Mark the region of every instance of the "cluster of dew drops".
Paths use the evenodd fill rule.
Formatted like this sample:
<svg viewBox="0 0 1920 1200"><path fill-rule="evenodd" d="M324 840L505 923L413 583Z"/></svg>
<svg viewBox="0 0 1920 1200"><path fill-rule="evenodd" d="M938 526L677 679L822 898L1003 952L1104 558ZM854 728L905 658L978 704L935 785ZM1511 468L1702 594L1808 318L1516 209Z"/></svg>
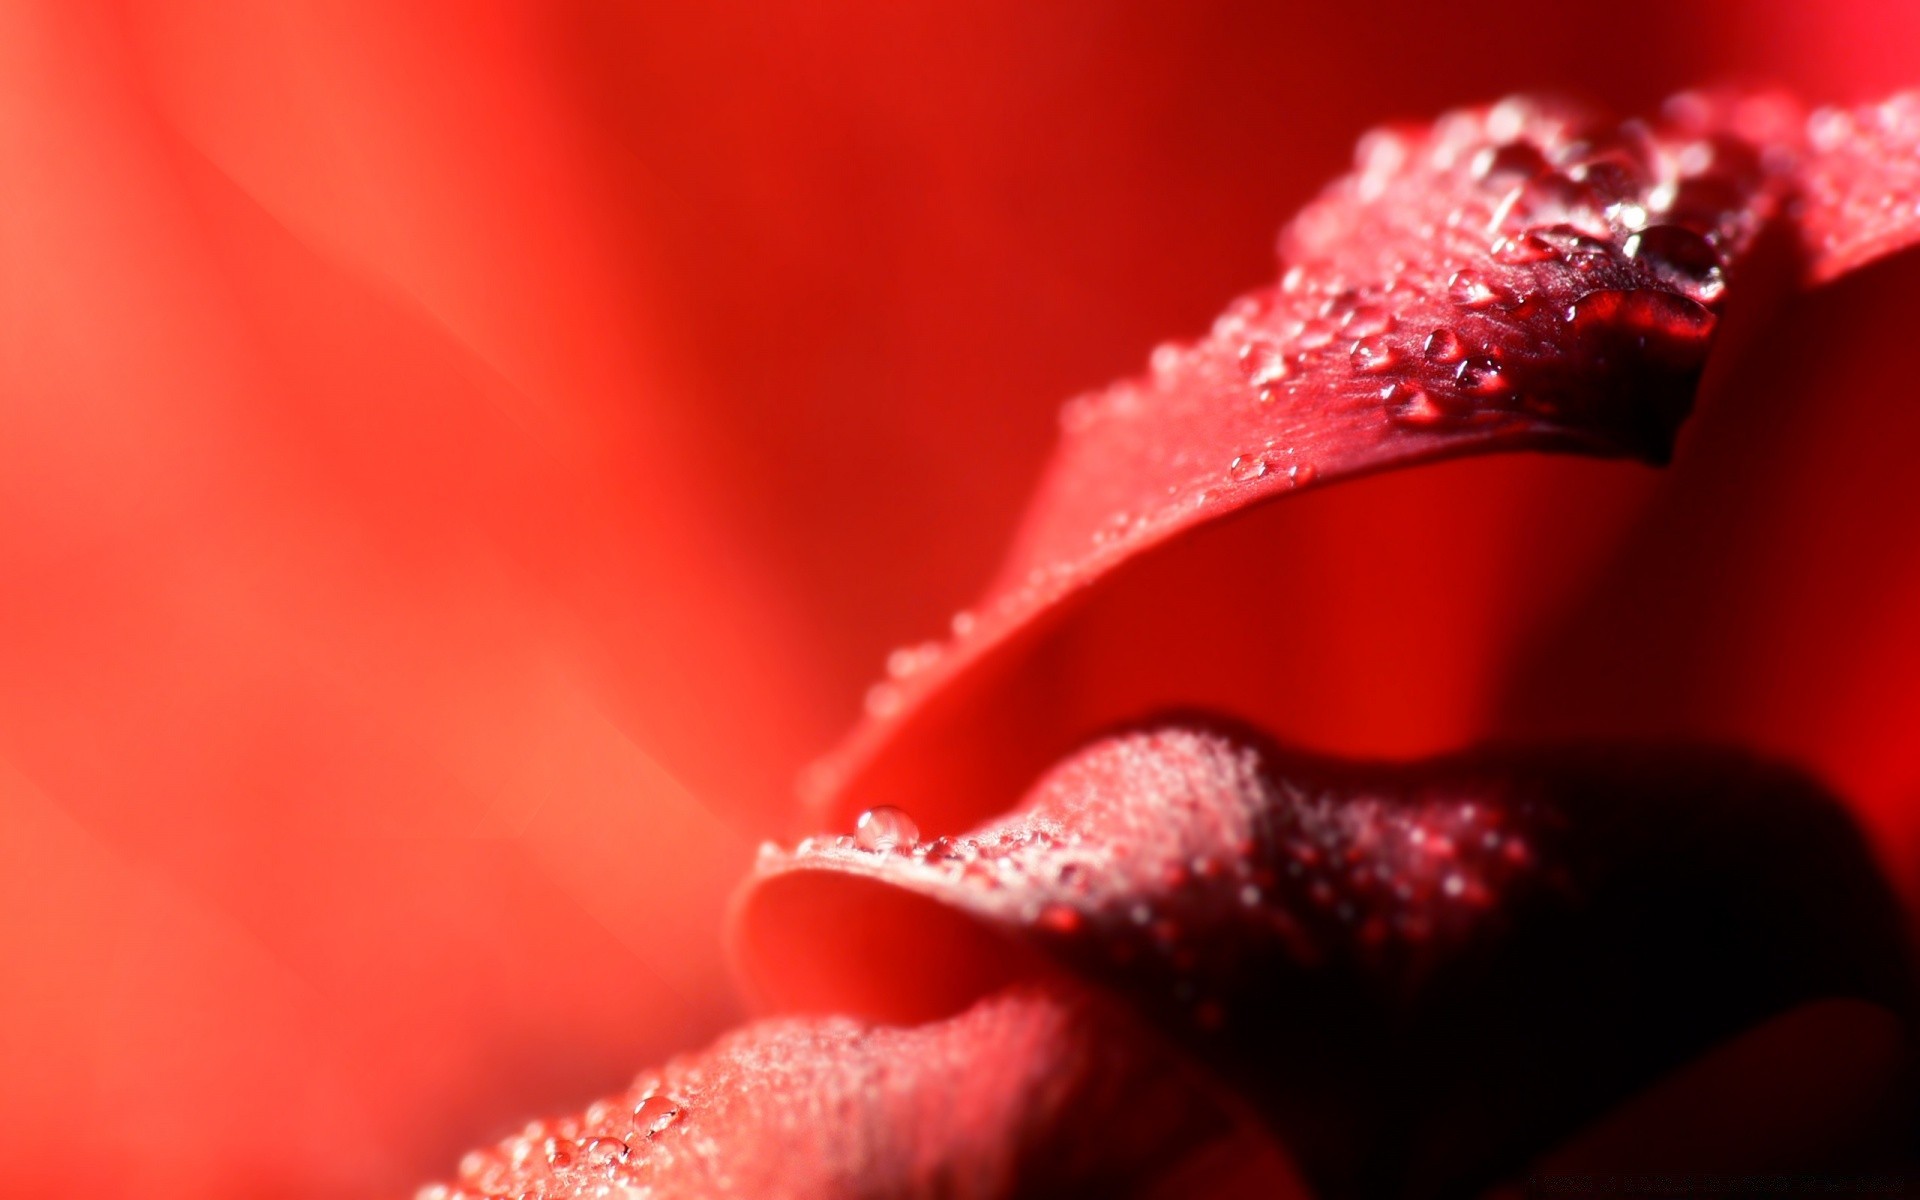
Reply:
<svg viewBox="0 0 1920 1200"><path fill-rule="evenodd" d="M496 1146L468 1153L461 1161L456 1183L427 1185L416 1192L414 1200L545 1200L549 1197L601 1197L640 1200L651 1193L640 1172L650 1158L657 1139L681 1119L689 1107L685 1101L650 1084L631 1105L602 1100L589 1108L583 1117L534 1122Z"/></svg>
<svg viewBox="0 0 1920 1200"><path fill-rule="evenodd" d="M1769 169L1757 152L1727 137L1674 135L1631 121L1602 130L1523 98L1510 98L1486 110L1447 113L1424 135L1386 128L1361 138L1354 171L1300 216L1295 239L1312 245L1317 221L1354 261L1295 261L1276 286L1235 300L1197 344L1161 344L1149 359L1158 386L1178 392L1190 370L1229 359L1257 426L1281 432L1246 445L1197 481L1168 485L1166 505L1155 512L1119 512L1090 532L1094 554L1117 554L1140 534L1239 488L1269 485L1275 475L1300 488L1322 474L1303 446L1283 443L1302 406L1327 404L1336 395L1385 414L1391 427L1413 433L1507 420L1543 398L1524 395L1515 375L1528 355L1551 355L1587 326L1628 325L1703 346L1726 287L1726 262L1756 231L1759 219L1750 200ZM891 652L884 677L864 696L867 716L883 721L903 711L911 682L980 630L1067 589L1079 566L1043 566L1000 599L1003 612L955 614L951 642L930 641ZM1151 390L1131 383L1072 399L1060 413L1069 437L1152 405ZM1369 236L1378 244L1378 262L1345 243ZM1684 96L1673 103L1684 127L1687 106L1706 102Z"/></svg>
<svg viewBox="0 0 1920 1200"><path fill-rule="evenodd" d="M1725 289L1725 257L1754 231L1748 195L1759 182L1761 163L1751 149L1723 137L1662 137L1637 121L1600 131L1515 97L1483 113L1464 111L1443 116L1426 137L1384 128L1363 137L1354 172L1301 218L1310 249L1317 223L1336 227L1325 236L1350 241L1370 233L1387 258L1373 263L1351 246L1335 247L1353 259L1295 261L1276 288L1240 298L1217 320L1209 337L1193 346L1163 345L1150 357L1156 377L1172 379L1189 363L1232 354L1255 406L1289 399L1322 404L1330 389L1377 402L1396 425L1416 429L1478 419L1521 401L1511 372L1515 340L1489 337L1502 326L1526 332L1517 353L1552 353L1556 327L1631 319L1687 337L1704 332ZM1249 482L1268 473L1268 454L1255 450L1237 454L1224 468L1230 482ZM1082 400L1067 425L1085 428L1098 407ZM1443 299L1453 317L1434 320L1434 301Z"/></svg>
<svg viewBox="0 0 1920 1200"><path fill-rule="evenodd" d="M934 871L981 893L1006 895L1009 911L1042 936L1075 939L1097 924L1095 943L1114 967L1168 973L1171 999L1203 1031L1219 1031L1230 1014L1218 997L1230 993L1233 985L1206 978L1234 965L1205 961L1199 928L1224 921L1238 928L1263 924L1298 966L1311 968L1339 958L1379 970L1437 958L1457 939L1471 936L1498 908L1502 895L1540 867L1537 833L1556 826L1556 815L1525 796L1462 795L1388 796L1278 784L1267 806L1271 843L1263 850L1244 837L1229 855L1154 862L1156 903L1139 893L1109 914L1093 895L1098 876L1123 870L1126 846L1087 846L1078 833L1044 824L1017 825L975 837L922 839L916 822L901 808L882 805L861 812L852 835L802 840L790 854L774 842L761 846L763 866L794 858L855 855ZM1245 947L1237 936L1221 943Z"/></svg>

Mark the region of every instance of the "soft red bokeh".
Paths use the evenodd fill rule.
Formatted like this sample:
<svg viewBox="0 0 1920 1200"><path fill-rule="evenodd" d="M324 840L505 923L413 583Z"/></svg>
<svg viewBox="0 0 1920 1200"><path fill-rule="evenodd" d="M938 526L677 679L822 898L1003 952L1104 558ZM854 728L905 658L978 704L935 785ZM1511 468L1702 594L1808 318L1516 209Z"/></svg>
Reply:
<svg viewBox="0 0 1920 1200"><path fill-rule="evenodd" d="M531 1113L619 1087L642 1062L713 1034L736 1014L719 958L718 912L755 836L787 819L786 779L849 722L887 647L931 634L988 578L1049 443L1060 398L1137 368L1156 339L1198 332L1226 297L1271 275L1271 235L1373 122L1528 88L1564 89L1630 111L1704 78L1758 78L1838 101L1910 86L1920 15L1893 3L1545 6L973 5L937 13L859 0L767 5L89 3L32 0L0 9L0 950L0 1129L11 1188L154 1197L395 1194ZM1894 262L1810 301L1683 437L1682 472L1595 485L1609 500L1571 549L1529 513L1525 478L1457 501L1488 518L1431 569L1444 603L1484 621L1421 668L1485 702L1442 712L1409 692L1367 732L1387 744L1450 744L1505 727L1725 735L1812 765L1855 801L1890 861L1910 861L1918 803L1915 497L1903 459L1920 415L1899 346L1920 274ZM1298 551L1324 590L1300 605L1361 680L1379 669L1377 548L1363 514ZM1504 679L1519 634L1550 644L1561 616L1519 632L1467 601L1522 575L1611 634L1550 678Z"/></svg>

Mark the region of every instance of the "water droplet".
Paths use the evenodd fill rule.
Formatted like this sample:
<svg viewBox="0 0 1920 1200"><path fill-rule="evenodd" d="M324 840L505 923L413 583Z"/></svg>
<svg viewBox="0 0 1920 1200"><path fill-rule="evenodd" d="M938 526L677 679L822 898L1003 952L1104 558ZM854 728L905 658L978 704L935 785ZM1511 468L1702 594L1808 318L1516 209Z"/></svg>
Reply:
<svg viewBox="0 0 1920 1200"><path fill-rule="evenodd" d="M1455 872L1447 875L1442 882L1441 889L1447 896L1456 898L1462 895L1465 890L1465 880L1459 873Z"/></svg>
<svg viewBox="0 0 1920 1200"><path fill-rule="evenodd" d="M1470 309L1483 309L1498 303L1502 297L1499 290L1477 273L1470 270L1459 270L1451 276L1448 283L1448 294L1454 303Z"/></svg>
<svg viewBox="0 0 1920 1200"><path fill-rule="evenodd" d="M667 1095L656 1094L645 1097L636 1108L632 1120L634 1130L645 1137L652 1138L671 1126L680 1116L684 1107L681 1101Z"/></svg>
<svg viewBox="0 0 1920 1200"><path fill-rule="evenodd" d="M910 816L899 808L883 805L863 811L856 820L855 843L863 850L878 852L890 852L896 849L910 850L919 840L919 829Z"/></svg>
<svg viewBox="0 0 1920 1200"><path fill-rule="evenodd" d="M1363 373L1380 373L1392 368L1396 357L1393 348L1384 336L1369 336L1355 342L1350 352L1350 360L1354 370Z"/></svg>
<svg viewBox="0 0 1920 1200"><path fill-rule="evenodd" d="M579 1162L589 1166L607 1166L625 1159L631 1150L625 1141L612 1137L592 1137L579 1144Z"/></svg>
<svg viewBox="0 0 1920 1200"><path fill-rule="evenodd" d="M1285 362L1279 350L1271 344L1260 342L1249 342L1240 347L1239 362L1244 375L1252 386L1263 387L1279 380L1287 374Z"/></svg>
<svg viewBox="0 0 1920 1200"><path fill-rule="evenodd" d="M1317 469L1313 463L1299 463L1289 468L1289 477L1292 484L1297 487L1309 484L1317 477Z"/></svg>
<svg viewBox="0 0 1920 1200"><path fill-rule="evenodd" d="M1721 257L1710 242L1693 231L1674 225L1653 225L1628 238L1624 248L1626 255L1650 266L1666 280L1679 286L1696 300L1709 303L1724 293L1724 278Z"/></svg>
<svg viewBox="0 0 1920 1200"><path fill-rule="evenodd" d="M1055 904L1046 906L1039 914L1035 923L1041 928L1053 933L1065 936L1078 933L1084 927L1084 918L1078 910L1065 905Z"/></svg>
<svg viewBox="0 0 1920 1200"><path fill-rule="evenodd" d="M1502 145L1484 147L1475 154L1470 165L1470 174L1477 180L1525 179L1546 169L1548 164L1537 148L1525 142L1510 142Z"/></svg>
<svg viewBox="0 0 1920 1200"><path fill-rule="evenodd" d="M1592 292L1571 305L1566 316L1575 329L1588 335L1599 329L1612 335L1633 339L1647 359L1679 367L1697 367L1716 323L1713 314L1702 305L1683 296L1651 289L1626 291L1611 290Z"/></svg>
<svg viewBox="0 0 1920 1200"><path fill-rule="evenodd" d="M1568 225L1588 235L1603 238L1610 236L1611 228L1604 213L1609 201L1594 187L1557 172L1547 172L1533 177L1521 186L1521 194L1513 209L1524 217L1529 224L1537 226Z"/></svg>
<svg viewBox="0 0 1920 1200"><path fill-rule="evenodd" d="M928 667L940 657L942 651L938 643L927 642L913 646L896 648L888 656L886 663L887 673L895 679L905 679Z"/></svg>
<svg viewBox="0 0 1920 1200"><path fill-rule="evenodd" d="M974 632L978 620L971 611L963 609L955 613L950 620L950 628L953 635L959 638L966 638Z"/></svg>
<svg viewBox="0 0 1920 1200"><path fill-rule="evenodd" d="M1559 255L1556 249L1544 239L1531 233L1513 237L1503 238L1495 242L1491 249L1491 255L1497 261L1512 265L1532 264L1558 259Z"/></svg>
<svg viewBox="0 0 1920 1200"><path fill-rule="evenodd" d="M892 716L900 710L904 701L904 695L898 686L889 682L881 682L873 685L867 690L864 699L864 708L869 717L876 719L884 719Z"/></svg>
<svg viewBox="0 0 1920 1200"><path fill-rule="evenodd" d="M1444 421L1446 415L1426 390L1404 383L1396 383L1383 390L1382 397L1390 418L1399 423L1415 427L1429 427Z"/></svg>
<svg viewBox="0 0 1920 1200"><path fill-rule="evenodd" d="M1154 374L1162 376L1170 375L1178 369L1183 357L1183 350L1177 343L1165 342L1155 346L1149 357L1149 367Z"/></svg>
<svg viewBox="0 0 1920 1200"><path fill-rule="evenodd" d="M1451 329L1442 327L1432 331L1424 343L1423 353L1427 360L1435 363L1450 364L1459 362L1466 356L1467 350L1465 342Z"/></svg>
<svg viewBox="0 0 1920 1200"><path fill-rule="evenodd" d="M1229 465L1228 472L1229 478L1236 482L1248 482L1259 479L1267 473L1268 465L1263 457L1256 455L1241 455L1235 457Z"/></svg>
<svg viewBox="0 0 1920 1200"><path fill-rule="evenodd" d="M1275 390L1269 387L1267 388L1261 388L1257 394L1257 401L1263 405L1271 404L1274 400L1276 396Z"/></svg>
<svg viewBox="0 0 1920 1200"><path fill-rule="evenodd" d="M1383 306L1374 304L1362 304L1351 310L1342 323L1342 331L1353 338L1367 338L1389 332L1393 328L1394 318L1390 311Z"/></svg>
<svg viewBox="0 0 1920 1200"><path fill-rule="evenodd" d="M1497 361L1487 357L1474 357L1462 361L1456 370L1455 379L1461 390L1472 395L1486 397L1503 393L1509 386L1501 366Z"/></svg>
<svg viewBox="0 0 1920 1200"><path fill-rule="evenodd" d="M1057 882L1062 886L1077 891L1085 891L1090 881L1088 868L1083 863L1069 862L1061 866L1056 873Z"/></svg>
<svg viewBox="0 0 1920 1200"><path fill-rule="evenodd" d="M1294 338L1294 343L1299 349L1308 351L1320 349L1332 342L1336 332L1334 325L1326 320L1316 319L1305 322Z"/></svg>
<svg viewBox="0 0 1920 1200"><path fill-rule="evenodd" d="M570 1139L556 1137L547 1139L544 1146L544 1156L550 1168L561 1169L571 1165L578 1157L578 1146Z"/></svg>

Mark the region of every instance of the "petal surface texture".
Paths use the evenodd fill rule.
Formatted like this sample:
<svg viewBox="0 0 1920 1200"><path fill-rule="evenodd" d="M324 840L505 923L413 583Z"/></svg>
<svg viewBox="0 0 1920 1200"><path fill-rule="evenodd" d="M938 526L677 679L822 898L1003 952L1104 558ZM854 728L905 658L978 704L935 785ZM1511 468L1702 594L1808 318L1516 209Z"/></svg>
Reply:
<svg viewBox="0 0 1920 1200"><path fill-rule="evenodd" d="M419 1200L464 1200L481 1197L646 1197L656 1200L733 1196L764 1200L835 1198L978 1200L1055 1197L1154 1196L1161 1181L1205 1181L1226 1196L1287 1195L1291 1184L1284 1164L1252 1142L1235 1141L1232 1119L1197 1092L1185 1070L1144 1042L1127 1019L1084 998L1053 990L1021 989L989 997L951 1019L908 1029L876 1026L845 1017L768 1021L729 1034L700 1054L683 1056L575 1116L536 1122L498 1145L466 1156L456 1182L421 1189ZM1231 1144L1243 1160L1241 1178L1183 1173L1210 1170L1206 1149Z"/></svg>
<svg viewBox="0 0 1920 1200"><path fill-rule="evenodd" d="M1095 981L1147 1016L1265 1114L1318 1184L1339 1195L1484 1185L1717 1041L1803 1002L1835 994L1906 1009L1905 949L1898 909L1845 810L1802 777L1725 752L1612 748L1488 754L1409 767L1302 759L1236 729L1182 721L1102 738L1043 778L1016 810L961 837L875 845L872 837L812 838L791 854L770 854L739 912L741 961L762 998L784 1007L926 1020L1043 962ZM970 914L978 934L953 931L951 914ZM910 969L888 947L913 947Z"/></svg>

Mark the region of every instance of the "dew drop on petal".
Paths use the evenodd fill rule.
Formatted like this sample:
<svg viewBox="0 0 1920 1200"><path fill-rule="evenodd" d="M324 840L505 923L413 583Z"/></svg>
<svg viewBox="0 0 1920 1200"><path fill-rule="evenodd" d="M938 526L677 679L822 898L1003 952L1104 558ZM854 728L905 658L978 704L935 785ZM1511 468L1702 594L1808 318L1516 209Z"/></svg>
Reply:
<svg viewBox="0 0 1920 1200"><path fill-rule="evenodd" d="M644 1098L635 1110L632 1121L635 1131L648 1138L652 1138L672 1125L680 1116L684 1106L680 1101L668 1095L654 1094Z"/></svg>
<svg viewBox="0 0 1920 1200"><path fill-rule="evenodd" d="M1360 340L1391 332L1395 320L1389 310L1378 304L1361 304L1350 310L1342 324L1343 333Z"/></svg>
<svg viewBox="0 0 1920 1200"><path fill-rule="evenodd" d="M883 681L870 687L864 695L864 708L868 716L878 720L896 715L905 700L903 694L896 684Z"/></svg>
<svg viewBox="0 0 1920 1200"><path fill-rule="evenodd" d="M1350 359L1354 370L1363 373L1380 373L1391 369L1395 362L1395 355L1392 347L1385 337L1376 335L1361 339L1354 344L1350 352Z"/></svg>
<svg viewBox="0 0 1920 1200"><path fill-rule="evenodd" d="M1504 392L1508 386L1501 365L1491 358L1475 357L1462 361L1456 371L1455 377L1460 388L1467 393L1478 396L1493 396Z"/></svg>
<svg viewBox="0 0 1920 1200"><path fill-rule="evenodd" d="M1249 384L1257 388L1262 388L1283 378L1286 374L1285 360L1278 348L1264 342L1248 342L1241 347L1238 357L1241 368Z"/></svg>
<svg viewBox="0 0 1920 1200"><path fill-rule="evenodd" d="M1680 287L1696 300L1709 303L1725 291L1721 256L1703 236L1676 225L1654 225L1640 231L1626 241L1624 248L1626 255L1651 267L1667 281Z"/></svg>
<svg viewBox="0 0 1920 1200"><path fill-rule="evenodd" d="M1391 418L1396 422L1416 428L1428 427L1439 423L1445 419L1445 415L1426 390L1403 383L1396 383L1383 390L1382 399Z"/></svg>
<svg viewBox="0 0 1920 1200"><path fill-rule="evenodd" d="M1236 482L1248 482L1259 479L1267 473L1268 465L1260 455L1244 454L1235 457L1229 465L1228 470L1229 478Z"/></svg>
<svg viewBox="0 0 1920 1200"><path fill-rule="evenodd" d="M919 840L918 826L907 813L893 806L881 805L862 812L856 822L855 840L860 849L885 853L897 849L911 849Z"/></svg>
<svg viewBox="0 0 1920 1200"><path fill-rule="evenodd" d="M1459 362L1466 356L1467 350L1465 342L1452 329L1441 327L1432 331L1424 343L1423 352L1428 361L1443 364L1451 364Z"/></svg>
<svg viewBox="0 0 1920 1200"><path fill-rule="evenodd" d="M1498 302L1500 296L1493 286L1477 273L1470 270L1459 270L1451 276L1448 283L1448 295L1455 303L1470 309L1486 308Z"/></svg>
<svg viewBox="0 0 1920 1200"><path fill-rule="evenodd" d="M591 1137L580 1143L579 1152L579 1162L589 1166L605 1166L625 1159L629 1153L629 1147L626 1142L614 1137Z"/></svg>
<svg viewBox="0 0 1920 1200"><path fill-rule="evenodd" d="M1084 924L1084 918L1078 910L1066 905L1054 904L1043 908L1034 921L1039 927L1053 933L1064 935L1071 935L1079 932Z"/></svg>
<svg viewBox="0 0 1920 1200"><path fill-rule="evenodd" d="M1518 265L1539 263L1557 259L1559 255L1555 248L1543 238L1528 232L1517 237L1501 239L1492 246L1491 253L1493 258L1502 263Z"/></svg>

